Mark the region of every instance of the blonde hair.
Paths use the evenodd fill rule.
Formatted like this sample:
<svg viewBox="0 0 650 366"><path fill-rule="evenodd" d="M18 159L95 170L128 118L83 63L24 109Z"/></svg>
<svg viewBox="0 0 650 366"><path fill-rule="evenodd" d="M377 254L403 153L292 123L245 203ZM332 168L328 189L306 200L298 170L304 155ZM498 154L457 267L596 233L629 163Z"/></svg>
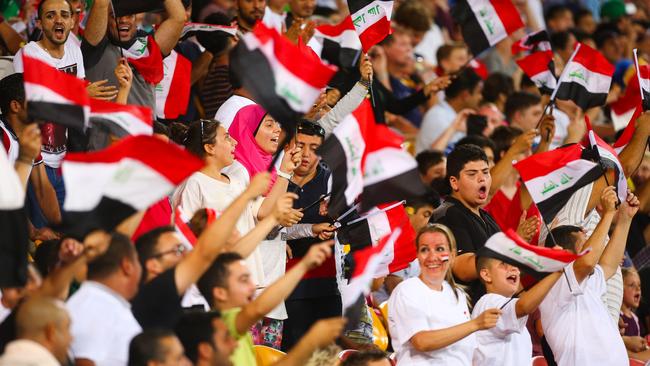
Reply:
<svg viewBox="0 0 650 366"><path fill-rule="evenodd" d="M459 289L465 292L463 287L457 284L453 276L452 269L457 252L457 247L455 238L453 232L446 226L442 224L434 223L426 226L419 230L415 239L416 249L419 249L421 235L422 236L427 233L439 233L445 236L448 242L450 250L449 267L445 276L445 279L453 289L457 300L458 300L458 291Z"/></svg>
<svg viewBox="0 0 650 366"><path fill-rule="evenodd" d="M636 274L638 277L638 273L637 270L633 267L621 267L622 276L623 280L629 275Z"/></svg>

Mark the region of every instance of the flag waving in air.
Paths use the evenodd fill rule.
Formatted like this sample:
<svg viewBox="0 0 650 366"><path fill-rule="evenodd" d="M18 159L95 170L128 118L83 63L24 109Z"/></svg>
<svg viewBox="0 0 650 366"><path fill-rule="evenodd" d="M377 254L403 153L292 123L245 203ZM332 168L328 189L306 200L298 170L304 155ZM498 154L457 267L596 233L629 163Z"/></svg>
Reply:
<svg viewBox="0 0 650 366"><path fill-rule="evenodd" d="M557 98L563 100L571 100L584 110L594 107L604 105L609 91L614 71L614 66L609 63L602 54L586 45L578 43L575 50L561 74L558 86L552 95L551 100Z"/></svg>
<svg viewBox="0 0 650 366"><path fill-rule="evenodd" d="M597 152L598 159L603 167L614 169L615 173L616 187L618 197L621 202L625 202L627 195L627 180L625 176L623 168L619 160L618 155L614 148L601 139L593 130L588 116L585 114L585 122L589 139L589 146Z"/></svg>
<svg viewBox="0 0 650 366"><path fill-rule="evenodd" d="M24 82L28 116L34 120L51 121L72 128L83 130L88 124L89 105L90 101L84 81L73 76L60 71L37 59L23 55Z"/></svg>
<svg viewBox="0 0 650 366"><path fill-rule="evenodd" d="M603 173L603 168L598 162L591 149L585 149L577 143L550 151L533 155L514 164L531 196L538 208L545 223L549 224L570 198L576 191L599 178Z"/></svg>
<svg viewBox="0 0 650 366"><path fill-rule="evenodd" d="M392 32L390 23L393 5L393 0L347 0L351 20L362 45L363 51L367 53L370 48L381 41Z"/></svg>
<svg viewBox="0 0 650 366"><path fill-rule="evenodd" d="M105 101L97 99L91 99L90 104L91 108L90 117L90 121L93 126L100 127L104 127L114 135L121 138L128 135L153 135L153 118L151 109L145 106L127 105Z"/></svg>
<svg viewBox="0 0 650 366"><path fill-rule="evenodd" d="M634 57L636 70L637 74L638 82L640 88L643 110L646 111L650 109L650 65L645 64L641 66L638 61L637 50L638 49L634 49Z"/></svg>
<svg viewBox="0 0 650 366"><path fill-rule="evenodd" d="M234 26L219 25L199 23L185 23L180 36L180 40L184 40L200 33L205 33L222 32L230 35L234 37L237 33L238 27Z"/></svg>
<svg viewBox="0 0 650 366"><path fill-rule="evenodd" d="M168 194L185 179L203 166L203 162L185 150L154 137L153 136L129 136L104 150L90 153L69 153L62 164L62 173L67 193L64 204L64 227L75 233L84 233L95 228L102 228L109 231L133 213L146 208Z"/></svg>
<svg viewBox="0 0 650 366"><path fill-rule="evenodd" d="M163 61L163 79L154 87L154 92L156 100L156 117L163 119L175 119L186 113L188 104L190 97L191 79L192 63L186 58L177 52L173 50Z"/></svg>
<svg viewBox="0 0 650 366"><path fill-rule="evenodd" d="M314 34L308 44L321 59L329 64L335 65L341 68L355 68L360 56L362 47L361 42L350 17L346 17L341 23L334 25L325 24L315 28Z"/></svg>
<svg viewBox="0 0 650 366"><path fill-rule="evenodd" d="M484 247L480 250L478 255L493 258L499 259L525 270L536 277L543 276L544 273L548 273L560 271L577 259L588 252L588 251L579 254L575 254L565 250L555 249L531 245L526 243L514 230L510 229L504 233L500 232L495 234L488 239Z"/></svg>
<svg viewBox="0 0 650 366"><path fill-rule="evenodd" d="M555 66L553 60L553 54L547 32L543 30L526 36L512 45L512 54L527 53L527 55L515 61L524 72L535 84L539 89L541 93L550 95L557 86L557 79L555 75Z"/></svg>
<svg viewBox="0 0 650 366"><path fill-rule="evenodd" d="M452 11L452 15L456 24L460 26L463 37L465 42L469 47L473 55L477 56L485 50L493 46L517 30L524 26L518 11L511 0L458 0Z"/></svg>
<svg viewBox="0 0 650 366"><path fill-rule="evenodd" d="M236 48L231 64L231 68L242 82L245 88L253 95L255 100L278 121L283 124L293 124L309 111L320 94L321 89L325 87L336 71L336 67L324 65L313 52L306 52L307 47L300 47L293 44L275 30L267 27L259 22L252 31L244 35ZM284 125L286 131L293 131L292 127Z"/></svg>

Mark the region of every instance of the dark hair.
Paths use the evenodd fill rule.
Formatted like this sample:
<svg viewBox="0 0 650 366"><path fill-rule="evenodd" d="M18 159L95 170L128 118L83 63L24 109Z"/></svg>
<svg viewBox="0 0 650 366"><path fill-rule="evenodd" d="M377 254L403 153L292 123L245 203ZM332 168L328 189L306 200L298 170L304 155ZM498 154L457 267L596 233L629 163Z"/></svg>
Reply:
<svg viewBox="0 0 650 366"><path fill-rule="evenodd" d="M154 121L153 126L153 133L155 134L159 134L164 135L168 137L170 137L170 130L168 126L158 121Z"/></svg>
<svg viewBox="0 0 650 366"><path fill-rule="evenodd" d="M424 150L416 155L415 159L416 159L418 167L419 174L425 175L429 169L433 166L438 164L444 161L444 156L443 152L436 150Z"/></svg>
<svg viewBox="0 0 650 366"><path fill-rule="evenodd" d="M456 146L464 145L468 145L470 144L475 145L483 149L486 147L490 148L496 156L496 146L493 141L486 137L481 135L468 135L457 142Z"/></svg>
<svg viewBox="0 0 650 366"><path fill-rule="evenodd" d="M457 76L445 90L445 95L447 99L452 99L458 97L462 92L467 90L471 93L482 80L476 73L472 68L466 68L461 71Z"/></svg>
<svg viewBox="0 0 650 366"><path fill-rule="evenodd" d="M430 206L434 208L438 205L435 199L431 194L426 194L428 195L424 195L414 198L410 199L406 201L406 207L410 207L414 209L416 211L423 207Z"/></svg>
<svg viewBox="0 0 650 366"><path fill-rule="evenodd" d="M616 39L619 35L620 34L616 31L607 29L602 29L598 28L594 34L594 40L598 49L600 49L605 46L605 44L609 41Z"/></svg>
<svg viewBox="0 0 650 366"><path fill-rule="evenodd" d="M204 158L206 154L204 146L206 144L211 144L215 143L218 129L220 125L220 121L212 120L200 119L202 120L195 121L191 123L186 133L183 144L189 152L200 158Z"/></svg>
<svg viewBox="0 0 650 366"><path fill-rule="evenodd" d="M405 28L412 29L421 32L426 32L431 28L432 18L428 8L422 4L421 0L408 0L402 2L394 13L392 19L398 24Z"/></svg>
<svg viewBox="0 0 650 366"><path fill-rule="evenodd" d="M447 179L452 176L458 178L459 178L460 172L468 162L479 161L481 160L488 163L487 157L484 151L478 146L469 144L471 145L464 145L456 146L447 157Z"/></svg>
<svg viewBox="0 0 650 366"><path fill-rule="evenodd" d="M175 337L175 334L170 330L165 329L151 328L143 331L132 339L129 346L129 355L128 366L147 366L150 361L156 361L161 362L165 360L165 355L169 350L164 347L162 340L169 337Z"/></svg>
<svg viewBox="0 0 650 366"><path fill-rule="evenodd" d="M593 18L593 13L589 10L585 8L580 8L574 12L574 23L577 25L578 22L583 18L587 16L592 16Z"/></svg>
<svg viewBox="0 0 650 366"><path fill-rule="evenodd" d="M156 247L161 236L166 233L175 232L174 226L167 225L150 230L137 238L135 245L143 271L142 280L144 282L147 275L145 263L149 259L156 254Z"/></svg>
<svg viewBox="0 0 650 366"><path fill-rule="evenodd" d="M560 32L556 32L551 34L550 37L550 41L551 45L554 50L565 50L567 47L572 33L568 31L562 31Z"/></svg>
<svg viewBox="0 0 650 366"><path fill-rule="evenodd" d="M230 40L233 36L224 32L199 32L195 35L198 42L216 57L221 55L230 49L228 48ZM231 18L221 12L213 12L204 19L203 23L218 25L229 25L231 21Z"/></svg>
<svg viewBox="0 0 650 366"><path fill-rule="evenodd" d="M575 37L577 42L584 43L585 40L593 40L593 35L576 28L576 29L571 30L571 32Z"/></svg>
<svg viewBox="0 0 650 366"><path fill-rule="evenodd" d="M378 349L373 349L369 350L361 351L351 353L339 366L367 366L371 362L375 361L388 360L388 358L385 352Z"/></svg>
<svg viewBox="0 0 650 366"><path fill-rule="evenodd" d="M185 124L180 122L173 122L169 125L169 129L170 135L169 133L170 140L179 145L184 146L186 140L189 127Z"/></svg>
<svg viewBox="0 0 650 366"><path fill-rule="evenodd" d="M556 243L564 249L575 252L575 245L577 241L577 238L575 234L581 232L582 228L578 226L570 225L561 225L551 230L550 234L547 235L545 242L545 247L553 247ZM553 240L554 238L555 242Z"/></svg>
<svg viewBox="0 0 650 366"><path fill-rule="evenodd" d="M485 81L482 92L483 100L485 102L496 103L500 95L503 94L507 97L514 92L514 83L513 78L508 75L498 72L496 72L489 75Z"/></svg>
<svg viewBox="0 0 650 366"><path fill-rule="evenodd" d="M214 300L212 294L212 289L215 287L227 288L227 281L229 274L228 266L233 263L243 259L243 258L240 254L233 252L227 252L219 255L201 277L197 282L197 286L200 292L208 302L211 307L215 308Z"/></svg>
<svg viewBox="0 0 650 366"><path fill-rule="evenodd" d="M14 100L22 104L25 102L25 93L23 75L22 73L15 73L10 75L9 75L0 80L0 111L6 116L10 110L10 104Z"/></svg>
<svg viewBox="0 0 650 366"><path fill-rule="evenodd" d="M110 244L106 252L88 264L87 277L89 280L102 279L114 273L120 266L123 259L127 258L136 261L137 253L130 239L126 236L120 233L114 232L112 235Z"/></svg>
<svg viewBox="0 0 650 366"><path fill-rule="evenodd" d="M325 135L325 131L323 127L316 123L305 119L302 120L297 123L297 134L303 134L311 136L317 136L324 140Z"/></svg>
<svg viewBox="0 0 650 366"><path fill-rule="evenodd" d="M501 153L507 151L510 147L512 143L515 138L523 133L523 132L520 128L512 126L498 126L494 130L490 136L490 140L494 143L496 149L494 150L495 158L495 163L501 159Z"/></svg>
<svg viewBox="0 0 650 366"><path fill-rule="evenodd" d="M175 332L182 344L185 350L185 354L195 365L198 360L198 348L199 344L205 342L210 343L213 347L217 346L212 341L212 337L214 333L214 328L212 324L213 319L221 317L220 311L214 310L206 312L194 310L190 310L184 314L175 326Z"/></svg>
<svg viewBox="0 0 650 366"><path fill-rule="evenodd" d="M530 93L524 92L516 92L509 96L505 104L504 113L508 122L511 123L514 116L516 112L523 111L533 106L537 105L541 103L541 98L538 96Z"/></svg>
<svg viewBox="0 0 650 366"><path fill-rule="evenodd" d="M458 49L467 49L467 47L464 43L460 42L452 42L443 45L439 47L436 53L437 64L440 65L441 61L445 60L451 56L452 52Z"/></svg>
<svg viewBox="0 0 650 366"><path fill-rule="evenodd" d="M187 225L195 236L198 238L206 227L208 223L208 214L206 208L201 208L196 211L190 220Z"/></svg>
<svg viewBox="0 0 650 366"><path fill-rule="evenodd" d="M485 285L485 283L483 279L480 275L480 271L485 268L488 268L490 262L497 259L492 257L480 254L483 251L479 251L479 253L476 257L475 259L476 271L478 275L478 278L483 285Z"/></svg>
<svg viewBox="0 0 650 366"><path fill-rule="evenodd" d="M536 84L534 82L531 78L524 74L525 75L522 75L519 86L519 89L523 91L524 89L533 88L537 88Z"/></svg>
<svg viewBox="0 0 650 366"><path fill-rule="evenodd" d="M38 5L37 8L37 19L41 20L42 15L42 11L44 4L49 0L41 0ZM69 0L63 0L68 4L70 11L70 15L72 16L74 12L73 7Z"/></svg>
<svg viewBox="0 0 650 366"><path fill-rule="evenodd" d="M554 5L548 8L544 16L545 23L549 23L549 20L553 19L559 16L566 11L570 11L572 10L568 7L564 5L558 4L559 5Z"/></svg>
<svg viewBox="0 0 650 366"><path fill-rule="evenodd" d="M35 253L33 257L35 266L43 277L45 277L49 274L51 270L55 268L59 261L59 251L61 246L62 240L60 239L50 240L44 241L37 247Z"/></svg>

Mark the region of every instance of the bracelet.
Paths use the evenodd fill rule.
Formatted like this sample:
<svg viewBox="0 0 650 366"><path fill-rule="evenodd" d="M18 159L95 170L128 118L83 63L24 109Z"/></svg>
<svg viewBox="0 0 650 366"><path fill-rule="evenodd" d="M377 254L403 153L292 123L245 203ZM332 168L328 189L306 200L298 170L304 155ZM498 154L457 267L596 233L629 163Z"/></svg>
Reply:
<svg viewBox="0 0 650 366"><path fill-rule="evenodd" d="M362 85L366 88L369 88L371 83L370 80L365 80L361 79L357 82Z"/></svg>
<svg viewBox="0 0 650 366"><path fill-rule="evenodd" d="M288 180L292 180L291 179L293 175L294 174L289 174L281 171L281 170L278 169L276 172L278 177L280 177L284 178Z"/></svg>

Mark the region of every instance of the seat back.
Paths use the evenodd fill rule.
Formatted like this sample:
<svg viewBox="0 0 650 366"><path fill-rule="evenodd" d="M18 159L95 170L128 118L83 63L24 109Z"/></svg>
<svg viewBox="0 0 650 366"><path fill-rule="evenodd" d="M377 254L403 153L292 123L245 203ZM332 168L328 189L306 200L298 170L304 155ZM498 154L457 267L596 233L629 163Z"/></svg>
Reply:
<svg viewBox="0 0 650 366"><path fill-rule="evenodd" d="M544 357L542 356L534 356L532 362L533 360L532 365L535 366L548 366L548 364Z"/></svg>
<svg viewBox="0 0 650 366"><path fill-rule="evenodd" d="M372 308L368 307L368 311L371 313L373 325L373 343L380 349L385 352L388 347L388 335L386 330L383 325L381 320Z"/></svg>
<svg viewBox="0 0 650 366"><path fill-rule="evenodd" d="M256 360L258 366L268 366L273 364L277 362L285 356L284 352L274 349L274 348L262 345L255 345L254 348Z"/></svg>

